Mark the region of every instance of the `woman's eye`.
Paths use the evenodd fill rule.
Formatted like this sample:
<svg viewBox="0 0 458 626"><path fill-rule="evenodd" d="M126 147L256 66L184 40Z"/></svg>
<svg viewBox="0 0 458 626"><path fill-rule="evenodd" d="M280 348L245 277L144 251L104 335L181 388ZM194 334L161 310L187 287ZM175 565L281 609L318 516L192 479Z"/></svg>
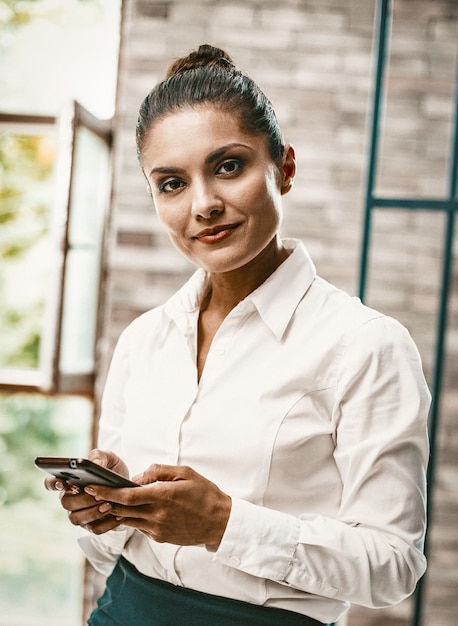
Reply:
<svg viewBox="0 0 458 626"><path fill-rule="evenodd" d="M237 160L229 160L224 162L223 162L218 169L217 173L226 174L232 174L236 173L240 170L242 169L242 164Z"/></svg>
<svg viewBox="0 0 458 626"><path fill-rule="evenodd" d="M171 193L178 190L179 189L183 186L184 186L184 182L178 179L168 179L160 184L159 187L159 191L162 193Z"/></svg>

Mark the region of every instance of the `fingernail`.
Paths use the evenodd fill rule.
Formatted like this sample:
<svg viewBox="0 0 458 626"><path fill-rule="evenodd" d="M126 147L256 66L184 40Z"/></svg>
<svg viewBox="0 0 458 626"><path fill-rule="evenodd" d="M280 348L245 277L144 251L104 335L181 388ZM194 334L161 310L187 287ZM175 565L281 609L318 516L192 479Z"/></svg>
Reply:
<svg viewBox="0 0 458 626"><path fill-rule="evenodd" d="M106 502L99 506L99 511L103 513L105 513L111 510L112 508L111 504L107 502Z"/></svg>
<svg viewBox="0 0 458 626"><path fill-rule="evenodd" d="M88 486L84 488L84 491L90 495L94 495L95 491L94 492L94 488Z"/></svg>

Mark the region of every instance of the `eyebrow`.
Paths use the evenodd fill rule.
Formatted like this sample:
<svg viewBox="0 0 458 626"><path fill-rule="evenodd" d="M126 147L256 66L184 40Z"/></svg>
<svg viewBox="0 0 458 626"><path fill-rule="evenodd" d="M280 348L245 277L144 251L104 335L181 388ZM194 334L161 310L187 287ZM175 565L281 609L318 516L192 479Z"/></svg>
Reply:
<svg viewBox="0 0 458 626"><path fill-rule="evenodd" d="M153 168L150 172L150 177L154 174L163 174L170 175L183 173L186 171L181 168L171 167L166 166L164 167L157 167Z"/></svg>
<svg viewBox="0 0 458 626"><path fill-rule="evenodd" d="M228 151L233 148L241 147L246 149L253 150L251 147L242 143L234 142L221 147L218 149L211 153L206 157L205 162L207 165L212 163L217 160L221 157Z"/></svg>
<svg viewBox="0 0 458 626"><path fill-rule="evenodd" d="M245 144L237 142L234 142L229 144L225 145L210 153L205 159L205 164L209 165L213 163L223 156L230 150L234 148L241 147L253 151L253 148ZM168 166L154 167L150 172L150 177L154 174L163 174L167 175L180 174L186 173L184 169L175 167Z"/></svg>

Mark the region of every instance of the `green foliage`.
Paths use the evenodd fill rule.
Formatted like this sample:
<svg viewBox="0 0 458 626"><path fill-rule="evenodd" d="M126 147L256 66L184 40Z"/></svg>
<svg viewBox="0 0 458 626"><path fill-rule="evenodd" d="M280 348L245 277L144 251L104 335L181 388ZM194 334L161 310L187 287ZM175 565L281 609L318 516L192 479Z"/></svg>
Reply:
<svg viewBox="0 0 458 626"><path fill-rule="evenodd" d="M58 494L46 491L43 484L45 474L34 467L34 458L38 455L84 456L87 450L92 406L87 399L71 397L48 398L30 394L0 395L0 533L1 537L0 598L0 626L44 626L77 626L81 624L81 572L82 558L74 537L74 530L60 504Z"/></svg>
<svg viewBox="0 0 458 626"><path fill-rule="evenodd" d="M0 136L0 350L0 367L37 368L45 295L46 257L44 245L48 234L52 175L55 156L55 138L50 135L23 135L3 132Z"/></svg>
<svg viewBox="0 0 458 626"><path fill-rule="evenodd" d="M0 301L0 316L1 320L0 331L0 335L3 335L0 353L0 367L9 368L34 369L37 367L41 340L41 328L39 322L43 316L43 304L40 302L28 307L12 310L8 310Z"/></svg>
<svg viewBox="0 0 458 626"><path fill-rule="evenodd" d="M0 258L5 259L14 258L23 254L47 232L49 205L45 200L49 199L50 182L55 154L55 146L51 137L46 135L18 135L11 133L1 133L0 138L0 224L2 228L0 232Z"/></svg>
<svg viewBox="0 0 458 626"><path fill-rule="evenodd" d="M36 477L37 471L33 463L35 456L43 450L56 450L65 443L67 436L57 431L55 424L56 405L43 396L27 395L12 395L1 399L0 406L0 454L2 461L0 465L0 498L6 506L10 506L25 499L38 499L43 494L37 495L36 486Z"/></svg>

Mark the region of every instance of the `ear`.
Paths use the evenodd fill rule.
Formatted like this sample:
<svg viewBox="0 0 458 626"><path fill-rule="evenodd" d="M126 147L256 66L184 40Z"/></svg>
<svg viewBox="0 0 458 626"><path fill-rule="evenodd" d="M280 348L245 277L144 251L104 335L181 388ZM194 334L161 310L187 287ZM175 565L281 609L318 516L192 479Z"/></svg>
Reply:
<svg viewBox="0 0 458 626"><path fill-rule="evenodd" d="M281 194L283 195L289 192L293 185L294 179L296 172L296 166L295 151L291 144L286 144L284 154L281 167L282 180L281 185Z"/></svg>
<svg viewBox="0 0 458 626"><path fill-rule="evenodd" d="M141 170L145 179L147 183L146 190L149 196L152 198L152 190L150 184L150 183L146 174L143 166L142 165Z"/></svg>

